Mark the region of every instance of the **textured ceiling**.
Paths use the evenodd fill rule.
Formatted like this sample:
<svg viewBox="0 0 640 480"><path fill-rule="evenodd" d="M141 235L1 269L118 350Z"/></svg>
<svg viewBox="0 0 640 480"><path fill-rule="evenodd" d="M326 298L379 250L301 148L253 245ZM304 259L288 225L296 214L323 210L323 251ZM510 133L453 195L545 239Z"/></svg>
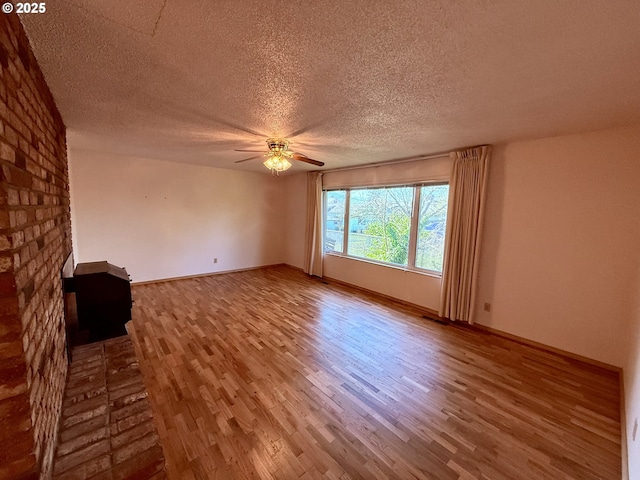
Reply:
<svg viewBox="0 0 640 480"><path fill-rule="evenodd" d="M105 0L49 0L46 13L21 17L68 128L69 146L167 160L267 172L258 159L237 165L233 162L251 155L232 151L236 148L264 148L267 136L288 136L293 149L326 163L325 169L424 155L482 143L499 143L640 122L640 8L639 0L533 0L475 1L339 0L315 1ZM297 162L292 171L315 168Z"/></svg>

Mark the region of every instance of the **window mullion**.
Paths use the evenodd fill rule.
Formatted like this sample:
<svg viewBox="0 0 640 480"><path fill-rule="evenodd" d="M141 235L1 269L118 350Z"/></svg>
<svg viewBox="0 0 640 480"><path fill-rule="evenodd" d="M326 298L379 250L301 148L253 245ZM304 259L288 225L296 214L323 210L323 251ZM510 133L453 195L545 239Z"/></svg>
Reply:
<svg viewBox="0 0 640 480"><path fill-rule="evenodd" d="M419 219L420 213L419 209L420 205L420 192L421 190L419 186L414 186L414 194L409 241L408 264L408 268L415 268L418 230L419 226Z"/></svg>

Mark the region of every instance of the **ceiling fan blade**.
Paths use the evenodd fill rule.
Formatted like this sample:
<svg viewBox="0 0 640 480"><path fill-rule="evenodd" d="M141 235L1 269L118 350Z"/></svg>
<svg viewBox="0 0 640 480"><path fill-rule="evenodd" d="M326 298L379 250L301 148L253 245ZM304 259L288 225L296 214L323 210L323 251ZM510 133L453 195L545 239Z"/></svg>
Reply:
<svg viewBox="0 0 640 480"><path fill-rule="evenodd" d="M252 129L235 123L230 121L224 120L217 118L213 118L214 120L223 125L231 127L251 134L257 136L261 137L265 137L265 135L261 132Z"/></svg>
<svg viewBox="0 0 640 480"><path fill-rule="evenodd" d="M246 152L259 153L263 153L263 151L262 150L258 150L242 149L236 149L233 151L242 152Z"/></svg>
<svg viewBox="0 0 640 480"><path fill-rule="evenodd" d="M233 163L240 163L244 162L258 158L259 158L263 155L256 155L258 156L254 156L247 158L236 161Z"/></svg>
<svg viewBox="0 0 640 480"><path fill-rule="evenodd" d="M291 138L295 137L312 129L314 129L321 125L325 123L327 119L326 118L324 119L318 120L314 122L302 127L286 136L285 138Z"/></svg>
<svg viewBox="0 0 640 480"><path fill-rule="evenodd" d="M304 155L299 153L294 153L292 159L300 161L321 167L324 166L324 162L319 161L311 159Z"/></svg>

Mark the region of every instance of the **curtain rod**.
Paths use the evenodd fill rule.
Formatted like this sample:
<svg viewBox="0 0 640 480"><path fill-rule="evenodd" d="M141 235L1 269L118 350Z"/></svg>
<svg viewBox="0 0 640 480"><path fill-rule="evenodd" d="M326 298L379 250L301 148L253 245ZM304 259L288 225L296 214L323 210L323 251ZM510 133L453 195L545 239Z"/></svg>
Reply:
<svg viewBox="0 0 640 480"><path fill-rule="evenodd" d="M371 168L395 164L400 164L424 160L449 157L449 151L427 155L401 158L396 160L391 160L360 165L350 166L325 170L315 170L321 173L331 173L339 171L346 171L367 168Z"/></svg>

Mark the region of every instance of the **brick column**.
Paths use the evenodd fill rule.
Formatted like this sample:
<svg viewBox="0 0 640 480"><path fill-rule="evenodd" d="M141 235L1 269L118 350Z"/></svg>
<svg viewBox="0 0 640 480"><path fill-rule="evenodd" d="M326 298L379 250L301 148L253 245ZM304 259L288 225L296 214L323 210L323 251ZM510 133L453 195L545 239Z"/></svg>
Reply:
<svg viewBox="0 0 640 480"><path fill-rule="evenodd" d="M65 127L17 15L0 14L0 419L0 479L46 478L50 476L67 370L63 302L60 275L60 269L71 248L67 158Z"/></svg>

